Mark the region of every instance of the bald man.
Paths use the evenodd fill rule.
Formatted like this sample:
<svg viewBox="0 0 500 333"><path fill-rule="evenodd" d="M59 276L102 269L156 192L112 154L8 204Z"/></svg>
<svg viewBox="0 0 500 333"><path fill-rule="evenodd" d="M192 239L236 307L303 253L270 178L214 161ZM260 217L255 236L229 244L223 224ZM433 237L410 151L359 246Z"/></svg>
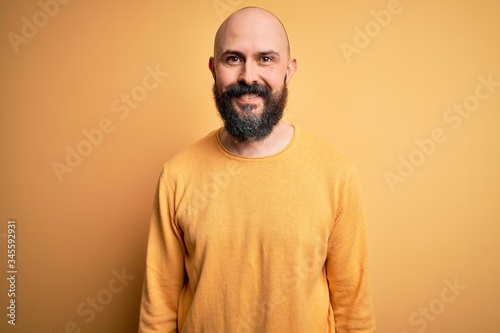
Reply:
<svg viewBox="0 0 500 333"><path fill-rule="evenodd" d="M272 14L260 8L250 7L237 11L224 21L216 33L213 57L209 61L209 68L214 79L213 91L215 103L224 125L173 157L163 168L155 197L147 253L147 261L141 307L139 332L171 332L202 333L241 332L366 333L376 331L368 280L365 220L356 169L349 158L308 133L281 120L288 95L287 87L297 68L296 60L291 57L287 34L281 22Z"/></svg>

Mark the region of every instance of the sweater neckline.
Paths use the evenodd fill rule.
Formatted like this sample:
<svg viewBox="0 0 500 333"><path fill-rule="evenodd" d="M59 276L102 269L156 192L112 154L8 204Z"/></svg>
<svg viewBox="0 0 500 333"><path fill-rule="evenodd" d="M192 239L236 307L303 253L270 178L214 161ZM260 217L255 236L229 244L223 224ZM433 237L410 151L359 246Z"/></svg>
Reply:
<svg viewBox="0 0 500 333"><path fill-rule="evenodd" d="M222 127L217 130L213 132L215 137L217 148L225 155L234 159L240 160L251 161L260 161L274 158L279 156L283 154L288 151L295 141L299 133L299 129L296 125L291 125L294 129L292 137L285 147L284 147L279 151L273 154L257 157L249 157L233 153L227 150L222 144L220 140L219 134L222 129Z"/></svg>

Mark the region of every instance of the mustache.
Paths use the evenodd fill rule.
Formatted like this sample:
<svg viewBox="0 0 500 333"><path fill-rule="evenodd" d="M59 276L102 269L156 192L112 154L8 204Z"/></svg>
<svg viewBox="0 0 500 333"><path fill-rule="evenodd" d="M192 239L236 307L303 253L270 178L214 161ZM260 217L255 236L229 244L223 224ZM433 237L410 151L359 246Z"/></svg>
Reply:
<svg viewBox="0 0 500 333"><path fill-rule="evenodd" d="M227 86L225 92L224 90L224 95L229 98L234 97L239 97L246 94L254 94L261 97L265 99L271 95L271 89L266 86L262 86L256 83L249 85L243 82L238 82L238 83Z"/></svg>

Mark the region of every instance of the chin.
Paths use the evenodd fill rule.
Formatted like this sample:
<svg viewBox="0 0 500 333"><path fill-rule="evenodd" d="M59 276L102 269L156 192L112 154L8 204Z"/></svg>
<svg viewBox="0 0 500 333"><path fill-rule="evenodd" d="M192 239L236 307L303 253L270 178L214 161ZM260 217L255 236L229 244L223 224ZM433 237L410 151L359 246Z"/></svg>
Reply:
<svg viewBox="0 0 500 333"><path fill-rule="evenodd" d="M259 115L261 114L263 110L263 106L259 104L249 103L235 103L234 107L238 112L245 113L251 113Z"/></svg>

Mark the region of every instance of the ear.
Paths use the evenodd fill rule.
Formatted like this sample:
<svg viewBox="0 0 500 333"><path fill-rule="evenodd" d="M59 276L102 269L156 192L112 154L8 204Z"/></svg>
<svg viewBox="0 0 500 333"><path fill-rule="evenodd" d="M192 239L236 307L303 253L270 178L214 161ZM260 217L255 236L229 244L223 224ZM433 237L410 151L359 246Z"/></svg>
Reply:
<svg viewBox="0 0 500 333"><path fill-rule="evenodd" d="M210 57L209 62L209 68L211 72L214 79L214 81L216 77L215 70L215 62L214 57Z"/></svg>
<svg viewBox="0 0 500 333"><path fill-rule="evenodd" d="M297 69L297 62L295 58L294 58L290 60L287 66L286 77L285 84L288 85L292 77L296 71Z"/></svg>

